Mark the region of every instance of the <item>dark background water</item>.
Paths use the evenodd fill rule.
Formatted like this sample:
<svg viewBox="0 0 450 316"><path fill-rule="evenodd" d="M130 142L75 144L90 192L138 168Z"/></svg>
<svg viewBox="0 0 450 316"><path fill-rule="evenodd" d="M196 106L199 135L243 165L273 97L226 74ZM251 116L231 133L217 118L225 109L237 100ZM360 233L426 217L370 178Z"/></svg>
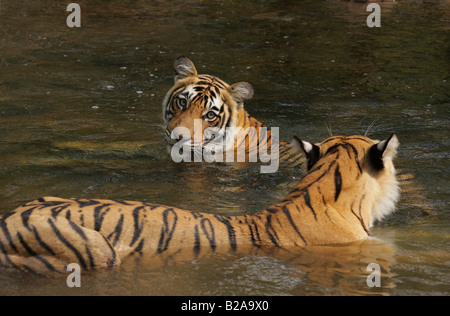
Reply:
<svg viewBox="0 0 450 316"><path fill-rule="evenodd" d="M182 54L191 58L200 72L215 75L230 83L249 80L255 87L255 97L245 106L250 113L268 126L280 127L281 139L289 140L293 134L316 143L329 136L328 125L334 134L364 134L371 124L370 137L381 139L396 131L402 144L396 166L414 175L423 190L416 194L403 196L396 213L375 227L373 234L395 250L369 246L321 250L294 260L272 256L223 256L157 267L121 268L114 272L87 276L81 289L68 289L64 280L43 280L39 277L6 271L0 275L0 294L145 294L206 295L237 294L252 295L359 294L423 295L449 294L449 207L450 29L450 1L401 1L381 3L381 28L369 28L366 23L366 3L336 0L320 1L78 1L81 7L81 29L66 26L66 2L45 0L1 0L0 6L0 211L4 213L26 202L42 196L125 199L148 201L195 210L232 214L258 211L277 202L297 183L301 172L282 168L275 174L261 175L256 168L238 170L225 166L173 163L165 150L161 125L162 99L173 82L172 61ZM368 274L365 269L370 260L383 261L383 288L367 288L365 280Z"/></svg>

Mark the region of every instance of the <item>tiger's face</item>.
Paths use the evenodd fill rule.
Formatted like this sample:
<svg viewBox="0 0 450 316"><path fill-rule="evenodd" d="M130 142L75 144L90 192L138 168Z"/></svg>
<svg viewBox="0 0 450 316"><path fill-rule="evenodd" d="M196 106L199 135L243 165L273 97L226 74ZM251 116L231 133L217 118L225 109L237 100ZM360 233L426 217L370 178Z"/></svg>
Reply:
<svg viewBox="0 0 450 316"><path fill-rule="evenodd" d="M233 135L227 135L227 128L236 126L238 119L239 112L243 110L244 103L253 96L253 86L247 82L241 82L230 86L219 78L208 75L199 75L192 61L185 57L180 57L174 62L175 76L175 83L165 96L163 103L163 114L165 134L165 139L168 145L172 146L179 141L190 143L191 147L210 145L216 143L227 148L233 140Z"/></svg>

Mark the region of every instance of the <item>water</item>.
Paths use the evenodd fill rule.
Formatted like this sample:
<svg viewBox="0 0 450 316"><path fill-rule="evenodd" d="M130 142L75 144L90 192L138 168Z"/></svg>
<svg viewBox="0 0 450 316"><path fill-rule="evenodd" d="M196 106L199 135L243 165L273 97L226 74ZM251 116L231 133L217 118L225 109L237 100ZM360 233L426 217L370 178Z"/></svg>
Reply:
<svg viewBox="0 0 450 316"><path fill-rule="evenodd" d="M298 181L301 172L282 168L278 173L261 175L258 168L236 169L229 166L173 163L165 150L161 125L161 101L173 82L172 60L182 55L191 57L200 72L216 75L228 82L251 81L255 88L255 97L245 106L250 113L268 126L279 126L282 139L290 139L293 134L315 143L329 136L327 124L334 134L363 134L374 121L368 136L381 139L396 131L402 144L396 166L415 175L423 191L403 196L396 212L373 229L373 234L381 240L339 247L321 247L292 255L272 252L243 255L230 254L161 264L146 261L126 264L113 270L83 275L81 288L67 288L64 278L49 278L3 269L0 276L0 295L52 294L225 295L446 295L450 294L449 193L450 43L450 1L401 1L381 3L381 28L367 28L366 3L336 0L322 1L243 1L78 1L82 10L82 28L69 29L65 22L67 14L65 4L47 0L20 1L2 0L0 4L0 194L2 214L40 196L125 199L151 202L228 215L255 212L280 201ZM366 267L371 261L381 265L381 287L368 288Z"/></svg>

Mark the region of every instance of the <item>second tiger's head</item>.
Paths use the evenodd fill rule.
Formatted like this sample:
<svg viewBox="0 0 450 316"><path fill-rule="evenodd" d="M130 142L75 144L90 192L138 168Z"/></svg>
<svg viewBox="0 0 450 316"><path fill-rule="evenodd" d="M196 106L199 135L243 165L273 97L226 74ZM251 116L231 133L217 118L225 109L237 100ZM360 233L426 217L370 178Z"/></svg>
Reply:
<svg viewBox="0 0 450 316"><path fill-rule="evenodd" d="M202 145L212 142L219 137L226 138L227 128L238 126L240 114L243 110L244 103L252 98L254 92L251 84L247 82L241 82L231 85L214 76L203 74L199 75L192 61L186 57L181 57L174 61L175 83L165 96L163 103L163 117L166 142L172 146L179 141L190 142L191 146Z"/></svg>

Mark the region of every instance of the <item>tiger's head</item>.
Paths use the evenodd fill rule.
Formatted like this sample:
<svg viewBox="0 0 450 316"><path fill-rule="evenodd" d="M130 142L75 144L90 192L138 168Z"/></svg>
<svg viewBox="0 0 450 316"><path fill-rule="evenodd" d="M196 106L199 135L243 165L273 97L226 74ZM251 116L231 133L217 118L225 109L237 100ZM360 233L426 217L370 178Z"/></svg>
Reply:
<svg viewBox="0 0 450 316"><path fill-rule="evenodd" d="M232 135L226 135L228 127L236 127L238 116L242 115L244 103L253 97L253 86L247 82L241 82L230 85L215 76L198 74L193 62L188 57L181 57L174 61L175 83L165 96L163 103L163 114L166 143L172 146L179 141L189 142L192 148L199 145L203 146L221 139L221 146L229 146L234 140Z"/></svg>
<svg viewBox="0 0 450 316"><path fill-rule="evenodd" d="M376 220L381 220L387 215L394 211L400 192L393 161L397 153L399 142L396 134L392 134L388 139L381 141L373 140L363 136L333 136L318 144L314 144L301 140L294 136L293 147L304 152L306 156L308 173L305 178L310 177L310 180L305 182L308 189L312 182L318 185L315 189L322 195L321 199L327 205L331 205L341 210L350 210L357 215L371 227Z"/></svg>

